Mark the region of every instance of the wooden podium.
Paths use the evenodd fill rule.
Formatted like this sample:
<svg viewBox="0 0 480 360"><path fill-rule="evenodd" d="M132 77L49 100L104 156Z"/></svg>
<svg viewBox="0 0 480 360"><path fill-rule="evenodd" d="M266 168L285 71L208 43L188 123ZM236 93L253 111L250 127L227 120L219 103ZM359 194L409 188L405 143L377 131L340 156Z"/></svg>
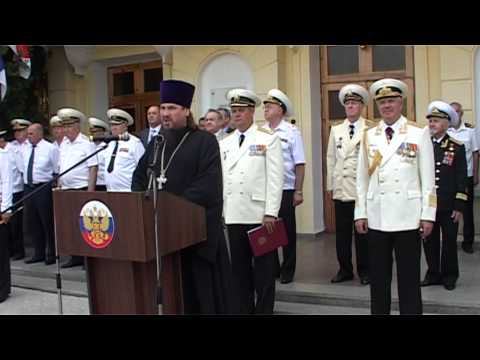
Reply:
<svg viewBox="0 0 480 360"><path fill-rule="evenodd" d="M65 191L53 191L55 230L59 255L74 255L86 257L86 266L90 314L158 314L153 202L152 194L147 200L144 193ZM158 203L159 253L161 257L162 314L183 314L183 304L180 250L206 240L206 221L204 208L172 194L164 192L158 192ZM97 201L106 206L112 215L114 225L109 230L114 235L107 247L95 248L96 243L90 244L82 236L81 226L86 225L80 214L84 205L92 201ZM97 223L102 214L95 214Z"/></svg>

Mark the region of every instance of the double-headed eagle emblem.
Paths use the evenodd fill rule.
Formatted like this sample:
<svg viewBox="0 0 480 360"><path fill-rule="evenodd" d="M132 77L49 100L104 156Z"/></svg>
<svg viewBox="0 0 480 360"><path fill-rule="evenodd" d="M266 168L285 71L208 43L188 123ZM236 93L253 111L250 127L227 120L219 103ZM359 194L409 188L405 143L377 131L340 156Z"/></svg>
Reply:
<svg viewBox="0 0 480 360"><path fill-rule="evenodd" d="M110 220L107 213L101 209L99 210L95 207L86 210L83 216L83 221L84 227L87 232L88 239L93 243L97 245L101 245L102 244L109 239L108 231L110 224Z"/></svg>

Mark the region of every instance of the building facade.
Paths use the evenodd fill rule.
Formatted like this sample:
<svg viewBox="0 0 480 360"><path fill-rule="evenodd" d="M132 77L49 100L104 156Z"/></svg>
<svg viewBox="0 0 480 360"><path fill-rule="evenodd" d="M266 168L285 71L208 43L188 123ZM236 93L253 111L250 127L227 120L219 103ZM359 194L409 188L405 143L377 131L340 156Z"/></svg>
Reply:
<svg viewBox="0 0 480 360"><path fill-rule="evenodd" d="M292 118L300 129L304 140L307 165L304 188L304 203L297 209L297 226L299 233L313 234L334 229L333 207L324 186L326 145L330 126L343 119L344 113L338 101L338 91L343 85L353 82L367 86L382 77L399 78L406 82L410 91L404 111L410 119L426 126L425 114L428 103L433 100L457 101L463 104L465 112L464 118L472 125L476 125L480 100L480 52L478 46L432 46L428 45L400 46L359 45L355 46L163 46L156 45L132 46L97 46L50 46L48 58L49 107L51 114L61 107L72 106L91 116L105 119L107 109L111 106L123 108L136 117L136 124L132 131L140 131L146 124L146 107L159 101L158 84L160 80L173 78L192 82L197 88L192 108L197 119L209 108L226 104L225 94L230 88L239 87L254 90L262 99L271 88L279 88L289 96L296 109ZM363 116L378 120L378 113L371 100ZM257 108L256 121L263 123L263 108Z"/></svg>

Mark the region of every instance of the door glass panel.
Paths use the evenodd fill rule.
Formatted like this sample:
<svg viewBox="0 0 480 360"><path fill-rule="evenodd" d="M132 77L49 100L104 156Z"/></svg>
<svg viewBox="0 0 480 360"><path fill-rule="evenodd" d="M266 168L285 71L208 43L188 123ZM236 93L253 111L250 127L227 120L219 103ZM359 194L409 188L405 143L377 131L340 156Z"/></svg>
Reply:
<svg viewBox="0 0 480 360"><path fill-rule="evenodd" d="M162 69L161 67L159 68L145 69L144 72L144 92L155 92L159 91L160 87L160 83L162 79L163 75L162 73Z"/></svg>
<svg viewBox="0 0 480 360"><path fill-rule="evenodd" d="M125 72L123 73L117 73L113 75L113 80L114 94L112 95L116 96L129 95L134 94L134 72Z"/></svg>
<svg viewBox="0 0 480 360"><path fill-rule="evenodd" d="M328 72L329 75L337 75L359 73L359 61L358 46L327 46Z"/></svg>
<svg viewBox="0 0 480 360"><path fill-rule="evenodd" d="M345 118L345 110L343 106L340 102L338 98L339 92L339 90L331 90L333 91L328 91L328 99L329 103L328 107L329 111L329 118L328 120L332 121L336 120L340 120Z"/></svg>
<svg viewBox="0 0 480 360"><path fill-rule="evenodd" d="M372 56L373 60L373 71L386 71L405 70L405 46L395 46L373 45L373 52Z"/></svg>

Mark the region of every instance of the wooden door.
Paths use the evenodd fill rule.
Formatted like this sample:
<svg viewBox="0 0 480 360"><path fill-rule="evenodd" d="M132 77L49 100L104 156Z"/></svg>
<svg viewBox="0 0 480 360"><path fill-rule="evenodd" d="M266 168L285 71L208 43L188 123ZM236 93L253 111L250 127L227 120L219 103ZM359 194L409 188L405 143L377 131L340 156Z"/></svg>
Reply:
<svg viewBox="0 0 480 360"><path fill-rule="evenodd" d="M140 131L148 126L146 115L148 108L152 105L158 105L160 101L160 93L159 88L160 82L163 78L162 61L155 61L146 63L124 65L108 68L108 74L109 107L118 107L128 112L134 117L135 123L129 128L129 132L138 134Z"/></svg>
<svg viewBox="0 0 480 360"><path fill-rule="evenodd" d="M326 155L331 126L342 122L345 118L345 111L338 98L339 91L345 85L352 83L359 84L368 90L372 83L383 78L393 78L400 79L408 85L408 94L404 104L404 114L410 120L415 121L414 85L413 66L413 46L352 45L348 46L321 46L321 93L322 115L322 163L324 191L324 218L327 232L335 232L335 224L334 207L330 193L326 191ZM380 117L374 101L370 99L362 114L365 118L378 121Z"/></svg>

